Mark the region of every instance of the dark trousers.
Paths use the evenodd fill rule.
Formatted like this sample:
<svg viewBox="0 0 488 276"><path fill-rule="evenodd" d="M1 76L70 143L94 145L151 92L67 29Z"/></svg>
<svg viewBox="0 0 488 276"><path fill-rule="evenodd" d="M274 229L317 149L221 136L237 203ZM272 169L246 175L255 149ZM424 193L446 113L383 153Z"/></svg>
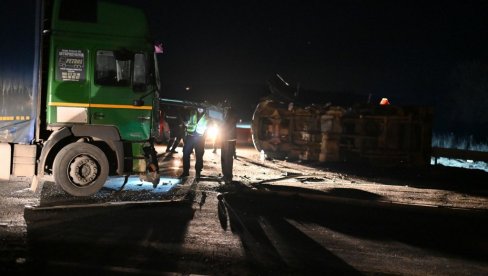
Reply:
<svg viewBox="0 0 488 276"><path fill-rule="evenodd" d="M226 180L232 180L233 174L233 164L234 156L236 148L236 141L223 141L221 144L221 162L223 178Z"/></svg>
<svg viewBox="0 0 488 276"><path fill-rule="evenodd" d="M183 173L189 174L190 164L190 156L194 148L195 150L195 158L196 160L195 165L195 169L196 173L200 173L203 168L203 160L205 141L205 137L197 135L187 135L184 140L183 153Z"/></svg>

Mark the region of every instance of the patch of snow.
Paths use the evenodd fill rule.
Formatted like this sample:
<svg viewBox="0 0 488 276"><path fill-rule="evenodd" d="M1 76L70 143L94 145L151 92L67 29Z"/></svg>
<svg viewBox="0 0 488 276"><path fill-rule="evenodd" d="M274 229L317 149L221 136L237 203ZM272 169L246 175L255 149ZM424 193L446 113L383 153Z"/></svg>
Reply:
<svg viewBox="0 0 488 276"><path fill-rule="evenodd" d="M487 172L488 172L488 163L481 161L466 160L456 159L452 159L441 157L437 159L437 164L445 166L453 167L457 167L469 169L474 169L483 170ZM435 158L431 158L431 164L434 165L435 163Z"/></svg>

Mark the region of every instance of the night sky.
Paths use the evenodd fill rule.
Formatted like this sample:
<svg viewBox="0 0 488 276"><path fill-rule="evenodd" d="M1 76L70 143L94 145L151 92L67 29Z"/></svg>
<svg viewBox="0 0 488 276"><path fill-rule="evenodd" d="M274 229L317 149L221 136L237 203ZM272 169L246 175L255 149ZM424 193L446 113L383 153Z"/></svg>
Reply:
<svg viewBox="0 0 488 276"><path fill-rule="evenodd" d="M215 1L209 4L202 0L197 3L177 1L171 4L153 4L149 12L155 36L163 42L166 50L169 82L208 85L212 84L239 83L259 85L272 75L278 73L291 83L300 82L303 87L321 90L352 91L362 93L395 93L416 92L422 88L417 84L422 75L432 78L459 62L483 58L486 46L485 30L486 24L486 5L472 1L440 1L436 3L431 1L328 1L245 1L236 3L232 1Z"/></svg>
<svg viewBox="0 0 488 276"><path fill-rule="evenodd" d="M460 123L467 132L488 126L484 109L488 104L486 72L488 44L486 32L488 28L488 1L360 1L197 1L142 1L138 4L146 10L155 39L164 44L163 80L167 95L187 95L191 97L215 100L227 98L244 103L251 109L261 94L267 94L266 81L278 74L293 86L299 85L302 91L312 90L371 95L375 98L388 97L393 104L408 105L430 105L436 108L436 125L444 130L458 129ZM459 93L474 100L460 106ZM455 126L446 124L458 120ZM192 87L188 92L183 88L187 86Z"/></svg>
<svg viewBox="0 0 488 276"><path fill-rule="evenodd" d="M242 117L250 120L252 112L260 97L269 94L266 82L278 74L293 86L299 85L301 93L305 95L312 90L348 94L371 95L375 98L388 97L393 105L429 105L435 108L436 128L443 131L488 133L488 114L485 110L488 105L488 37L488 1L410 1L397 0L387 1L372 0L316 1L208 1L108 0L112 2L120 2L143 8L148 16L154 39L163 43L162 69L163 95L171 98L180 97L196 100L222 101L228 99L238 104Z"/></svg>
<svg viewBox="0 0 488 276"><path fill-rule="evenodd" d="M177 1L169 5L158 1L143 1L151 8L147 12L150 17L154 35L164 43L168 57L168 65L178 70L177 75L186 75L197 82L243 81L247 82L264 80L263 75L278 72L310 88L344 90L369 90L384 89L383 80L408 75L422 67L444 67L455 62L482 56L486 45L485 31L487 6L481 1L440 1L436 4L432 1L339 1L332 3L325 1L246 1L242 2L224 1L214 1L209 4L202 1Z"/></svg>

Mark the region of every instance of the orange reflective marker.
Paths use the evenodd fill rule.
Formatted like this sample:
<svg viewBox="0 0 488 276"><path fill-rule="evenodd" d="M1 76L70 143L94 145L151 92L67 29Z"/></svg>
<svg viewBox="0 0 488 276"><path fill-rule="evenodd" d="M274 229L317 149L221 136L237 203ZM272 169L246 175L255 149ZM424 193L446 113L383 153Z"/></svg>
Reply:
<svg viewBox="0 0 488 276"><path fill-rule="evenodd" d="M389 105L390 103L388 99L386 98L382 98L380 102L380 105Z"/></svg>

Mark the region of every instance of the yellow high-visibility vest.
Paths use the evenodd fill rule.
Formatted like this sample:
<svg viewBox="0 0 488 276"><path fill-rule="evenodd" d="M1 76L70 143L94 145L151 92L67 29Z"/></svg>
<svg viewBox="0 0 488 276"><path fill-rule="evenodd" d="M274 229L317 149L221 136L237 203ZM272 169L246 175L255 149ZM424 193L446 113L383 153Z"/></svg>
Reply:
<svg viewBox="0 0 488 276"><path fill-rule="evenodd" d="M206 114L203 114L199 120L197 122L197 114L192 114L189 120L187 127L187 132L190 133L195 133L195 132L200 135L203 135L205 132L207 127L208 121L206 117Z"/></svg>

